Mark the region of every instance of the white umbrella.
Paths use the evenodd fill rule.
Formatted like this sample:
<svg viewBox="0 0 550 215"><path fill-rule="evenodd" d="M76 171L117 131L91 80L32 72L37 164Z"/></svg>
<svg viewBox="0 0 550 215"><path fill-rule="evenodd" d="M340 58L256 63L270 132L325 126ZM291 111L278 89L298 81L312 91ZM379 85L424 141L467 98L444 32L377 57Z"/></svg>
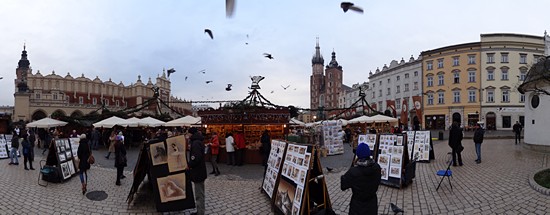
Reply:
<svg viewBox="0 0 550 215"><path fill-rule="evenodd" d="M293 118L291 120L290 118L289 124L292 125L303 126L307 125L305 123Z"/></svg>
<svg viewBox="0 0 550 215"><path fill-rule="evenodd" d="M165 124L166 123L162 121L151 117L147 117L142 119L141 119L139 123L139 126L148 127L155 127L164 126Z"/></svg>
<svg viewBox="0 0 550 215"><path fill-rule="evenodd" d="M187 126L191 126L195 124L200 124L201 119L200 118L200 117L197 118L190 115L188 115L183 117L167 122L166 122L165 126L172 127Z"/></svg>
<svg viewBox="0 0 550 215"><path fill-rule="evenodd" d="M26 127L37 128L48 128L53 127L64 126L69 123L62 121L49 118L44 118L37 121L32 122L27 124Z"/></svg>
<svg viewBox="0 0 550 215"><path fill-rule="evenodd" d="M348 124L363 123L372 123L371 117L365 116L361 116L356 118L355 118L348 121L347 122Z"/></svg>
<svg viewBox="0 0 550 215"><path fill-rule="evenodd" d="M130 122L124 119L114 116L111 117L95 123L92 125L95 127L111 128L117 125L125 127L130 126L134 127L137 126L138 123L132 122Z"/></svg>
<svg viewBox="0 0 550 215"><path fill-rule="evenodd" d="M379 115L376 115L372 117L369 118L374 122L380 123L385 122L389 122L391 123L398 122L398 119L396 118L394 118L383 115L377 114Z"/></svg>
<svg viewBox="0 0 550 215"><path fill-rule="evenodd" d="M129 127L138 127L138 126L140 122L142 120L136 117L133 117L125 120L129 123L128 126Z"/></svg>

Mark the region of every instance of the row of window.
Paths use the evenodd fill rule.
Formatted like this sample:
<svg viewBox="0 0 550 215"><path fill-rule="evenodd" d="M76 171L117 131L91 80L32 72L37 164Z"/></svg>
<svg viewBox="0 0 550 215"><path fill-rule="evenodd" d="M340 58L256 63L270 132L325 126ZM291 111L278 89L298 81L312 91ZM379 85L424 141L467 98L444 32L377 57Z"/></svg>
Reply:
<svg viewBox="0 0 550 215"><path fill-rule="evenodd" d="M508 69L503 68L502 70L501 68L501 80L509 80L509 74ZM468 74L468 81L469 83L476 82L476 76L475 71L469 71ZM455 84L459 84L460 82L460 72L453 72L453 83ZM494 70L487 70L487 81L491 81L495 80L494 76ZM433 75L428 75L427 78L427 86L430 87L434 86L434 79ZM438 79L438 86L440 86L444 85L444 75L445 74L441 73L437 75ZM519 81L524 81L526 77L527 73L526 71L520 71Z"/></svg>
<svg viewBox="0 0 550 215"><path fill-rule="evenodd" d="M57 93L53 93L52 96L52 100L59 100L59 97ZM84 104L84 97L80 96L78 97L79 101L79 104ZM95 98L92 98L92 105L97 105L98 103L97 98L93 97ZM35 94L35 99L41 99L41 95L42 94L39 93ZM120 102L119 100L115 100L115 104L117 107L120 106ZM108 106L109 106L109 99L105 99L105 105ZM70 96L65 96L65 100L68 101L70 100Z"/></svg>
<svg viewBox="0 0 550 215"><path fill-rule="evenodd" d="M420 74L419 73L417 70L413 72L415 78L416 77ZM408 79L409 77L409 73L405 73L404 76L405 79ZM397 75L396 77L396 81L400 81L400 75ZM389 77L387 80L387 83L391 83L391 79ZM376 87L376 83L373 83L372 87L374 88ZM382 82L380 79L379 84L381 86L382 86Z"/></svg>
<svg viewBox="0 0 550 215"><path fill-rule="evenodd" d="M487 90L486 101L487 103L491 103L495 102L495 94L494 90ZM502 90L501 95L501 102L510 102L510 90ZM477 95L477 90L468 90L468 102L477 102L476 93ZM456 90L452 92L453 94L453 103L460 103L461 101L461 95L460 91ZM438 100L437 99L437 104L445 104L445 92L437 92ZM427 93L427 104L429 105L433 105L434 103L434 93ZM524 94L520 94L520 98L519 102L524 104L525 100L525 96Z"/></svg>
<svg viewBox="0 0 550 215"><path fill-rule="evenodd" d="M402 92L408 92L409 90L409 84L407 83L408 84L404 84L404 91ZM417 90L419 89L418 82L414 82L413 89L413 90ZM401 91L401 86L399 85L400 86L396 86L396 94L399 94ZM385 95L391 95L391 88L387 88L387 94ZM382 89L379 89L379 97L383 96L382 95ZM372 94L372 98L375 98L375 93L373 90Z"/></svg>
<svg viewBox="0 0 550 215"><path fill-rule="evenodd" d="M509 63L509 53L505 52L501 52L503 53L500 53L500 62L503 63ZM495 63L495 53L487 53L487 62L488 64ZM519 63L522 64L527 64L527 54L521 53L519 55ZM472 55L468 55L468 64L476 64L476 56L477 55L473 54ZM452 56L453 62L453 66L460 66L460 57L458 56L454 56L453 58ZM438 59L437 60L437 68L444 68L444 58L440 58ZM433 61L426 61L426 66L427 70L433 70ZM534 59L538 59L542 56L536 55L534 55Z"/></svg>

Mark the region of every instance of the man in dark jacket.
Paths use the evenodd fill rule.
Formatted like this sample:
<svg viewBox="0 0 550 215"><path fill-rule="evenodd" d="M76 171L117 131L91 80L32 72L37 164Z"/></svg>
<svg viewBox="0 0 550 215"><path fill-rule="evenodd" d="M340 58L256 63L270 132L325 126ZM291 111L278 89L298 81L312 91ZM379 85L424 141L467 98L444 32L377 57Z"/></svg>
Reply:
<svg viewBox="0 0 550 215"><path fill-rule="evenodd" d="M381 181L381 167L370 158L370 150L367 144L362 143L358 145L356 152L357 159L354 166L349 169L341 178L341 190L352 189L352 195L349 210L349 215L363 215L378 214L377 195L376 193Z"/></svg>
<svg viewBox="0 0 550 215"><path fill-rule="evenodd" d="M517 120L516 122L513 126L513 130L515 134L515 144L521 143L521 136L522 126Z"/></svg>
<svg viewBox="0 0 550 215"><path fill-rule="evenodd" d="M453 166L457 166L456 158L458 157L458 165L462 166L463 164L461 154L462 150L464 149L461 143L461 142L463 138L463 133L462 128L459 127L459 123L455 121L454 121L449 132L449 141L448 143L452 150L452 158Z"/></svg>
<svg viewBox="0 0 550 215"><path fill-rule="evenodd" d="M265 130L262 135L260 140L261 144L260 150L262 158L262 164L264 167L264 175L267 168L267 164L269 156L271 149L271 139L268 130Z"/></svg>
<svg viewBox="0 0 550 215"><path fill-rule="evenodd" d="M484 133L484 129L478 124L476 124L473 140L474 140L476 152L477 156L476 163L481 163L481 145L483 141Z"/></svg>
<svg viewBox="0 0 550 215"><path fill-rule="evenodd" d="M10 156L11 162L8 164L13 165L19 165L17 151L18 153L19 145L19 137L14 133L14 134L11 140L11 145Z"/></svg>
<svg viewBox="0 0 550 215"><path fill-rule="evenodd" d="M194 127L189 129L189 133L191 133L190 142L190 154L189 165L190 178L194 185L195 199L196 202L197 214L201 215L205 215L205 187L204 182L207 177L207 173L204 155L205 153L205 147L203 142L204 138L201 133Z"/></svg>

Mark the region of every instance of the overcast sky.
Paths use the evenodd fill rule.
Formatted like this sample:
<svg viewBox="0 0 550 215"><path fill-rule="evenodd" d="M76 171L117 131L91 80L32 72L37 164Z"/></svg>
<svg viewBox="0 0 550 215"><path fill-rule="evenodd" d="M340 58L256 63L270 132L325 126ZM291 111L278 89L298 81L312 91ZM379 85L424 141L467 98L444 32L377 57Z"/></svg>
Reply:
<svg viewBox="0 0 550 215"><path fill-rule="evenodd" d="M368 73L394 60L407 59L413 54L416 59L421 51L462 43L479 41L480 33L517 33L541 36L549 26L548 11L550 0L519 1L515 0L472 0L450 1L433 0L405 1L385 0L353 1L365 10L363 14L350 11L343 13L338 0L280 0L276 1L254 0L237 0L233 17L225 17L225 0L29 0L25 1L3 0L0 6L0 74L4 79L0 80L0 105L13 105L15 71L25 41L33 73L51 74L52 70L63 76L70 72L73 77L84 75L92 79L96 76L105 81L111 78L115 83L134 84L140 74L145 84L150 76L154 80L164 69L175 68L177 72L171 75L173 96L194 100L243 100L247 95L251 75L261 75L267 77L260 83L262 95L276 104L309 107L309 78L311 74L311 59L315 50L316 36L320 38L321 52L327 65L333 49L344 72L344 85L368 81ZM213 41L204 32L205 27L211 29L214 35ZM272 53L274 60L263 58L263 53ZM233 91L224 91L228 82L233 85ZM280 86L291 85L286 91ZM206 74L198 73L206 68ZM206 85L207 80L214 81Z"/></svg>

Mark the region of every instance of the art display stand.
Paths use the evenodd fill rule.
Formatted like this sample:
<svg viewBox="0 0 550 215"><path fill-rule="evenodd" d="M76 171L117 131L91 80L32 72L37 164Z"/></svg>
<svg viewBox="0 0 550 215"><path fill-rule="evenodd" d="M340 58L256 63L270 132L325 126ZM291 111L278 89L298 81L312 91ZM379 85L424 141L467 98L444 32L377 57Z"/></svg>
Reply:
<svg viewBox="0 0 550 215"><path fill-rule="evenodd" d="M268 169L266 172L262 186L264 192L268 195L271 200L273 210L279 214L310 214L318 212L322 210L328 211L332 211L330 200L319 157L319 149L317 145L292 143L279 140L272 140L272 150L268 162Z"/></svg>
<svg viewBox="0 0 550 215"><path fill-rule="evenodd" d="M12 145L8 146L8 143L5 138L3 134L0 134L0 159L5 159L9 158L9 153Z"/></svg>
<svg viewBox="0 0 550 215"><path fill-rule="evenodd" d="M327 155L335 155L342 154L344 153L343 138L339 133L342 129L342 122L339 120L330 120L328 121L324 121L322 122L322 126L323 146L328 150Z"/></svg>
<svg viewBox="0 0 550 215"><path fill-rule="evenodd" d="M72 152L77 150L76 148L74 151L72 146L71 141L75 141L76 139L61 138L63 139L56 139L54 142L55 146L54 147L55 151L49 151L48 153L56 153L56 162L55 167L57 172L61 173L60 176L60 180L54 180L50 182L62 182L67 180L76 174L77 174L77 170L78 164L75 158L77 156Z"/></svg>
<svg viewBox="0 0 550 215"><path fill-rule="evenodd" d="M393 134L389 133L387 134L380 134L378 140L375 152L375 158L381 169L381 183L385 185L394 187L401 188L411 183L415 173L415 162L410 162L408 152L408 145L406 144L407 136L403 134Z"/></svg>
<svg viewBox="0 0 550 215"><path fill-rule="evenodd" d="M433 142L431 138L431 134L430 131L407 131L407 143L409 155L409 159L420 162L425 162L429 163L430 161L435 159L435 154L433 148Z"/></svg>
<svg viewBox="0 0 550 215"><path fill-rule="evenodd" d="M188 165L186 156L187 146L185 136L181 135L179 136L171 137L163 141L153 142L145 145L140 154L134 170L134 181L128 199L128 204L133 200L133 196L146 175L148 175L149 181L152 185L157 212L181 211L187 209L195 208L194 196L188 169L186 170Z"/></svg>

